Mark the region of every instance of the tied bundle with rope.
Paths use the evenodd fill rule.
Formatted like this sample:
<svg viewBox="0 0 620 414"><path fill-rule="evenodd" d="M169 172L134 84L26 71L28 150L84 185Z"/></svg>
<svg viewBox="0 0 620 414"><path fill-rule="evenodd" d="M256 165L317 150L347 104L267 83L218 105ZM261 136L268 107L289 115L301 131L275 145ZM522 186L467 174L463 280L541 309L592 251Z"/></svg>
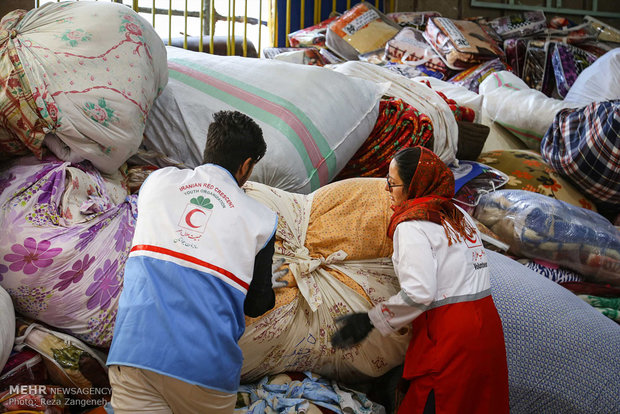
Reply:
<svg viewBox="0 0 620 414"><path fill-rule="evenodd" d="M426 146L433 136L433 125L430 118L402 100L394 98L387 98L380 102L379 116L374 128L369 137L334 180L338 180L355 177L382 177L387 174L390 161L395 153L402 148L414 146Z"/></svg>

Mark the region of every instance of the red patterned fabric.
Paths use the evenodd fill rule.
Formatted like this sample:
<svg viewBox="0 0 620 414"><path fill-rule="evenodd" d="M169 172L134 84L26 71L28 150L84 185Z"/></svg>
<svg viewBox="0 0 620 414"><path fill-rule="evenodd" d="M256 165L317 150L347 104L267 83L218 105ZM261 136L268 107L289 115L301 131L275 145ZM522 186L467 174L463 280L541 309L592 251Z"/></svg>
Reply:
<svg viewBox="0 0 620 414"><path fill-rule="evenodd" d="M45 135L44 129L47 125L39 115L35 101L28 81L16 50L14 42L15 32L14 27L26 15L26 10L16 10L3 17L0 23L0 85L2 89L0 96L0 150L1 158L5 158L33 153L40 159L42 155L42 146Z"/></svg>
<svg viewBox="0 0 620 414"><path fill-rule="evenodd" d="M355 177L382 177L386 175L392 157L399 149L417 145L426 145L433 135L433 126L429 117L421 113L401 99L389 98L381 101L379 115L374 128L369 137L334 180L338 180Z"/></svg>
<svg viewBox="0 0 620 414"><path fill-rule="evenodd" d="M475 120L475 112L470 108L465 106L461 106L457 104L454 100L447 97L446 95L439 91L434 91L441 96L448 105L453 113L457 121L472 122ZM432 89L430 82L426 81L422 82Z"/></svg>
<svg viewBox="0 0 620 414"><path fill-rule="evenodd" d="M392 238L397 225L402 222L412 220L432 221L443 226L449 241L450 246L454 240L460 241L462 237L470 236L475 230L469 226L462 213L451 201L455 193L455 185L453 173L438 156L428 149L420 147L421 151L419 162L408 189L408 199L394 208L394 213L391 218L388 229L388 236ZM446 226L447 221L451 226Z"/></svg>
<svg viewBox="0 0 620 414"><path fill-rule="evenodd" d="M612 286L608 284L595 283L589 282L578 282L575 281L571 282L563 282L559 283L559 284L572 292L577 295L590 295L604 297L616 297L620 298L620 288Z"/></svg>

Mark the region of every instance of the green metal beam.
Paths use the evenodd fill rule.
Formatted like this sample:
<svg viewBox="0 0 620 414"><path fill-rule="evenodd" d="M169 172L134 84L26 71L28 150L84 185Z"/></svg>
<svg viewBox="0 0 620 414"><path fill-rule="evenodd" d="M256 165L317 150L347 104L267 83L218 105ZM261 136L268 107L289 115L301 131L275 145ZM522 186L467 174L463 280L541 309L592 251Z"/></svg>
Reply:
<svg viewBox="0 0 620 414"><path fill-rule="evenodd" d="M511 0L509 4L478 0L471 0L470 6L474 7L491 8L495 9L525 11L540 10L545 12L558 13L556 14L587 15L609 18L620 19L620 12L602 11L598 10L598 5L596 0L594 0L592 9L579 9L556 7L549 7L550 1L546 1L547 6L526 5L516 4ZM561 0L557 0L557 4L562 5Z"/></svg>

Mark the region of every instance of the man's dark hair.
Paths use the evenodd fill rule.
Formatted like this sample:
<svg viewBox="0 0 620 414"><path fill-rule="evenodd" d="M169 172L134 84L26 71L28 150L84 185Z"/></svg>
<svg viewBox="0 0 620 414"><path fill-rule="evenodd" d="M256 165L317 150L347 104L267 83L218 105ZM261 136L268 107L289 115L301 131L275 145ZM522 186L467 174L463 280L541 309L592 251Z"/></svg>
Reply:
<svg viewBox="0 0 620 414"><path fill-rule="evenodd" d="M395 154L393 158L396 162L396 166L399 175L403 183L404 187L403 187L407 193L418 165L421 154L421 151L419 147L408 147L400 150Z"/></svg>
<svg viewBox="0 0 620 414"><path fill-rule="evenodd" d="M237 111L220 111L214 114L214 120L208 127L207 140L203 156L203 164L209 163L216 164L225 168L234 175L245 160L250 157L255 164L263 157L266 151L266 146L261 129L256 122L246 115Z"/></svg>

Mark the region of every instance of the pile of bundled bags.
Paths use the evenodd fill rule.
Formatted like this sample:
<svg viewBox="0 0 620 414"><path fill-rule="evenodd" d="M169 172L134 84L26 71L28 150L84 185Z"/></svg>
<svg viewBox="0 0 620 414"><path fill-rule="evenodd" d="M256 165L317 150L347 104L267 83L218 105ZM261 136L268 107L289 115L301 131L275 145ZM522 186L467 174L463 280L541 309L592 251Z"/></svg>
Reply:
<svg viewBox="0 0 620 414"><path fill-rule="evenodd" d="M0 157L2 168L0 175L0 297L2 301L0 316L0 412L22 410L41 413L86 412L105 405L110 398L105 351L111 340L118 296L122 287L123 271L135 224L135 196L129 195L121 167L140 146L147 116L154 101L166 85L168 77L165 48L151 25L131 9L116 3L65 2L49 4L29 11L16 10L4 16L0 24L0 78L3 87L1 97Z"/></svg>
<svg viewBox="0 0 620 414"><path fill-rule="evenodd" d="M349 61L326 68L267 59L213 56L164 46L147 22L128 8L111 2L51 3L28 12L15 11L0 22L5 95L0 98L2 108L0 194L0 411L26 409L36 412L102 412L110 397L105 362L113 331L125 264L135 227L137 191L150 172L164 166L198 166L212 114L223 109L241 110L254 118L264 131L269 150L244 188L247 194L277 212L276 256L286 259L288 286L277 290L275 308L259 318L246 318L246 331L240 341L244 356L238 412L382 412L373 389L402 364L410 336L408 329L384 338L373 332L365 342L344 351L329 344L339 315L367 310L398 292L399 286L391 261L392 245L386 233L391 211L384 178L391 155L399 148L414 145L428 146L456 173L458 190L454 199L476 216L490 248L505 254L489 251L493 295L503 325L507 350L511 412L617 412L620 408L615 390L620 368L620 326L589 304L614 304L589 290L576 296L534 268L510 259L535 248L545 252L569 252L546 260L580 260L576 270L600 279L595 285L613 289L617 281L607 269L617 261L617 230L598 222L597 205L530 151L482 152L488 128L479 127L484 105L478 93L431 76L416 80L376 63ZM520 186L527 177L499 165L504 155L540 172L526 192L554 201L561 198L591 209L577 222L569 222L567 213L545 204L517 208L535 228L520 232L522 223L507 224L500 214L513 215L518 202L502 191ZM105 28L92 23L94 15L105 16ZM453 55L454 65L468 60L462 55ZM572 237L574 245L562 244L559 237ZM521 251L506 234L523 241ZM24 395L16 385L32 385ZM393 32L383 26L381 40ZM352 43L358 46L366 41L363 35ZM396 402L398 389L391 389L391 398ZM545 221L544 214L554 214L553 221Z"/></svg>
<svg viewBox="0 0 620 414"><path fill-rule="evenodd" d="M401 125L414 124L410 117L384 109L378 120L386 119L392 127L380 129L381 122L336 179L360 176L381 176L386 173L384 160L405 145L427 145L439 154L441 144L430 144L424 134L426 117L436 140L440 129L446 131L455 153L441 157L458 175L456 200L480 222L493 246L547 277L571 289L611 319L620 321L617 289L620 285L620 173L618 148L620 140L620 31L590 16L578 23L559 16L548 17L541 11L529 11L492 19L476 17L459 20L444 17L436 12L400 12L384 14L367 2L360 2L343 13L334 15L319 24L288 34L289 48L265 48L264 57L300 64L323 66L342 73L392 85L380 108L393 108L395 98L402 98L407 110L420 112L417 123L423 125L421 134L410 140L399 131ZM419 83L426 84L445 99L456 118L440 126L433 110L395 90L395 85L400 85L418 95Z"/></svg>

